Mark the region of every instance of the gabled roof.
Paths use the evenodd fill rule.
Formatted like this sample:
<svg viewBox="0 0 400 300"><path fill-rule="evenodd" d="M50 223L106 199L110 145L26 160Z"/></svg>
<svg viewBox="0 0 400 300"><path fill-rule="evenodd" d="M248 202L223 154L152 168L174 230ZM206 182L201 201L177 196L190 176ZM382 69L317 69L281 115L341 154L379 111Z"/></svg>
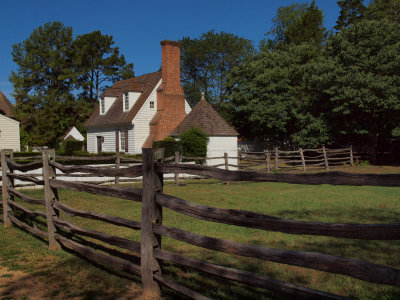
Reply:
<svg viewBox="0 0 400 300"><path fill-rule="evenodd" d="M199 129L209 136L237 136L238 134L219 114L212 106L211 104L207 102L203 96L201 100L194 106L192 110L178 126L172 131L171 136L179 136L184 132L194 127Z"/></svg>
<svg viewBox="0 0 400 300"><path fill-rule="evenodd" d="M105 90L101 95L101 97L117 97L117 98L112 105L104 115L100 115L98 104L97 106L85 125L85 128L115 125L126 125L130 124L154 89L159 81L161 80L161 71L116 82L113 86ZM140 92L141 94L129 111L125 112L123 110L123 98L122 96L125 91Z"/></svg>
<svg viewBox="0 0 400 300"><path fill-rule="evenodd" d="M69 134L69 137L72 137L72 139L76 140L74 134L78 135L82 140L84 140L84 136L79 132L75 126L72 126L71 128L67 130L67 131L63 136L58 139L62 140L66 140Z"/></svg>
<svg viewBox="0 0 400 300"><path fill-rule="evenodd" d="M12 118L10 118L2 114L0 114L0 118L1 118L14 123L16 124L20 124L20 122Z"/></svg>
<svg viewBox="0 0 400 300"><path fill-rule="evenodd" d="M0 91L0 114L2 114L8 117L13 117L13 113L12 112L13 106L11 103L4 94Z"/></svg>

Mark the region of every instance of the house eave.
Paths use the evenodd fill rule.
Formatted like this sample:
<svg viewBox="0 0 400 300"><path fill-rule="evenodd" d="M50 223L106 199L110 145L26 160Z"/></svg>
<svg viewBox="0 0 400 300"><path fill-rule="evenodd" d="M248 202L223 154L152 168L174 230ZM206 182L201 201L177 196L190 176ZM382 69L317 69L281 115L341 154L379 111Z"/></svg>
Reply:
<svg viewBox="0 0 400 300"><path fill-rule="evenodd" d="M103 129L119 127L126 127L133 126L132 122L125 122L121 123L116 123L106 124L96 125L86 126L85 124L85 128L88 130L95 129Z"/></svg>

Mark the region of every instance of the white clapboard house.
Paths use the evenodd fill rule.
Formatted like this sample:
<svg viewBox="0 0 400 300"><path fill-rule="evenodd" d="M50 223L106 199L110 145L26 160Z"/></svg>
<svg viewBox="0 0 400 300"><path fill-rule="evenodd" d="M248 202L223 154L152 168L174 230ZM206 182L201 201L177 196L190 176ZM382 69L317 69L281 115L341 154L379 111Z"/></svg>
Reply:
<svg viewBox="0 0 400 300"><path fill-rule="evenodd" d="M87 150L93 153L118 151L132 154L141 153L143 147L151 147L153 141L164 139L185 117L191 110L184 97L183 89L180 84L180 43L171 41L162 41L162 71L148 74L116 82L112 87L105 90L100 97L100 103L88 120L85 125L87 132Z"/></svg>
<svg viewBox="0 0 400 300"><path fill-rule="evenodd" d="M141 153L142 148L151 148L154 141L159 141L171 135L175 136L192 127L196 127L204 131L209 137L208 156L213 155L223 156L224 152L228 151L230 155L237 157L237 132L227 124L223 118L208 104L204 98L197 104L191 113L191 109L185 99L183 89L180 82L180 42L166 40L161 42L162 71L157 72L117 82L111 87L105 90L100 97L100 103L88 120L85 125L87 132L87 151L94 153L119 151L132 154Z"/></svg>

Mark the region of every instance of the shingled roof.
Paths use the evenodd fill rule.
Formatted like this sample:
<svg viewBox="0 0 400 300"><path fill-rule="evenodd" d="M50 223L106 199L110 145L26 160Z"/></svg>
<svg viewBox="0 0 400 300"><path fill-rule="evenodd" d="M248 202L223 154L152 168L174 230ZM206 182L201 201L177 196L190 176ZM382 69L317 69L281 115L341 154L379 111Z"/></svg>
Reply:
<svg viewBox="0 0 400 300"><path fill-rule="evenodd" d="M85 125L86 128L101 126L126 125L131 124L133 119L137 114L157 84L161 79L161 72L156 72L116 82L112 87L107 89L102 93L101 97L117 97L117 98L112 105L104 115L100 115L99 109L100 109L98 104L97 106ZM129 111L123 113L123 94L125 91L140 92L141 94L135 103Z"/></svg>
<svg viewBox="0 0 400 300"><path fill-rule="evenodd" d="M192 110L178 126L172 131L171 136L179 136L184 132L194 127L199 129L209 136L237 136L238 134L219 114L212 106L212 105L207 102L203 96L199 102L194 106Z"/></svg>
<svg viewBox="0 0 400 300"><path fill-rule="evenodd" d="M0 114L2 114L8 117L13 117L13 113L12 112L13 106L11 103L4 94L0 91Z"/></svg>

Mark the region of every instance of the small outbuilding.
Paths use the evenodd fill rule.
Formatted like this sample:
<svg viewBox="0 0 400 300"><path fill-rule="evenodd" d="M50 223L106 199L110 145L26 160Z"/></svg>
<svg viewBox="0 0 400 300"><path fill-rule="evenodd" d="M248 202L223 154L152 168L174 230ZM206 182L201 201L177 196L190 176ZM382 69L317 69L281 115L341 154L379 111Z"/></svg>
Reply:
<svg viewBox="0 0 400 300"><path fill-rule="evenodd" d="M74 126L70 128L62 138L63 141L68 140L84 141L85 139L84 137L75 126Z"/></svg>
<svg viewBox="0 0 400 300"><path fill-rule="evenodd" d="M237 140L238 132L227 123L204 97L204 92L201 99L192 109L192 110L185 118L172 132L169 136L177 137L191 128L197 128L204 132L209 138L207 149L207 157L223 157L224 153L228 153L229 160L229 164L237 165L237 155L238 147ZM224 164L224 158L220 159L214 159L206 161L208 165Z"/></svg>

